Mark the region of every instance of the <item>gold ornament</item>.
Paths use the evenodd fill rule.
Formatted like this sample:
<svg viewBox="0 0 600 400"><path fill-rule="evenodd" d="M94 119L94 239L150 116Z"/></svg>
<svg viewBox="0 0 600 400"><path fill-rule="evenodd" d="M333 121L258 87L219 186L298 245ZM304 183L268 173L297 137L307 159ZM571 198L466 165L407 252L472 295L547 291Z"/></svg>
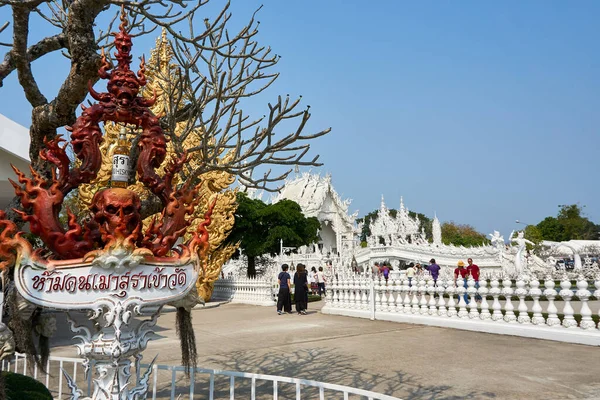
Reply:
<svg viewBox="0 0 600 400"><path fill-rule="evenodd" d="M196 212L190 216L191 224L189 231L193 231L203 219L210 200L216 197L216 202L212 215L212 221L208 228L209 236L208 264L205 275L199 277L196 286L200 297L207 302L211 297L215 281L219 276L223 265L237 249L239 245L223 244L234 224L234 214L237 207L235 190L228 189L235 180L234 175L221 171L212 171L199 175L201 185L198 194L204 207L196 207ZM148 83L142 95L149 98L156 90L157 100L150 110L156 115L163 115L169 111L169 100L164 89L178 77L178 67L172 63L173 51L164 29L161 36L156 42L156 48L151 51L151 56L147 66L146 76ZM78 192L78 202L81 209L90 205L95 192L109 185L112 169L112 157L117 141L120 128L112 123L106 123L105 128L104 143L100 146L103 162L97 177L92 183L80 186ZM185 150L199 146L202 140L202 130L196 130L189 133L181 145ZM167 155L161 167L157 172L160 176L164 174L164 169L176 154L171 140L167 145ZM146 199L150 193L140 182L127 186L139 195L141 199ZM187 167L192 171L201 164L200 152L190 153ZM172 136L180 136L185 126L185 121L177 124ZM144 219L144 230L153 218L160 218L159 213ZM222 164L228 162L231 156L226 153L221 159ZM133 141L137 133L129 130L128 140ZM173 96L173 91L169 90L170 96Z"/></svg>

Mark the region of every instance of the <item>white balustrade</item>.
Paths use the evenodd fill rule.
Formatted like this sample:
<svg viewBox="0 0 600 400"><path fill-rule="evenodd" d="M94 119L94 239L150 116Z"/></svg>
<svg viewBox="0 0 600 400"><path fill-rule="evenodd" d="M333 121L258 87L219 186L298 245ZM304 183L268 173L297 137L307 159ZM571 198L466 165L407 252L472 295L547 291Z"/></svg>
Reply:
<svg viewBox="0 0 600 400"><path fill-rule="evenodd" d="M555 288L556 284L552 275L540 280L532 276L521 276L514 281L505 275L501 281L496 275L480 279L478 288L473 279L468 280L466 289L462 278L454 282L453 276L441 275L436 287L430 276L419 276L414 278L410 287L407 277L387 281L366 277L357 279L349 278L346 283L332 284L333 299L326 303L322 312L370 318L456 328L485 332L518 335L600 346L600 333L596 321L600 300L600 277L591 283L581 275L577 280L575 289L570 280L565 277L560 281L560 294ZM349 286L351 293L349 302L344 303L344 288ZM558 295L564 304L559 316L555 301ZM581 316L581 323L576 323L574 307ZM464 298L465 292L470 300L468 306ZM479 306L476 300L480 295L481 299ZM589 290L590 285L595 288L594 292ZM337 296L342 302L335 301Z"/></svg>

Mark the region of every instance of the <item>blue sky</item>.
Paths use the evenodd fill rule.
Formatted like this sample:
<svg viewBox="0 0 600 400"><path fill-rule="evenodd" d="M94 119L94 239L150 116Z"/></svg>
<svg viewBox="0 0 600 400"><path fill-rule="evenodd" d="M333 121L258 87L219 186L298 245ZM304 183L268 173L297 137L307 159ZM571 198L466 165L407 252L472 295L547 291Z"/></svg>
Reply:
<svg viewBox="0 0 600 400"><path fill-rule="evenodd" d="M557 213L559 204L580 203L590 219L600 223L600 189L597 182L600 116L600 54L598 50L600 2L517 1L499 2L463 1L322 1L232 0L233 25L239 27L261 3L259 40L283 56L276 68L282 75L271 89L248 105L249 112L264 113L278 94L301 95L313 114L306 131L332 127L332 133L312 143L312 151L326 164L317 170L332 174L335 187L341 196L353 199L351 210L359 209L361 215L378 207L382 193L389 207L397 208L401 194L410 209L447 220L471 224L486 234L497 228L506 236L516 227L515 218L530 224ZM0 90L0 112L24 125L29 125L30 109L13 75ZM41 89L52 98L69 67L56 55L34 65L34 71L46 77ZM148 52L155 40L151 37L133 42L136 56ZM44 35L36 25L31 32L33 40ZM215 15L212 11L223 1L218 1L200 17ZM0 8L0 19L5 21L7 10ZM0 41L8 41L4 32Z"/></svg>

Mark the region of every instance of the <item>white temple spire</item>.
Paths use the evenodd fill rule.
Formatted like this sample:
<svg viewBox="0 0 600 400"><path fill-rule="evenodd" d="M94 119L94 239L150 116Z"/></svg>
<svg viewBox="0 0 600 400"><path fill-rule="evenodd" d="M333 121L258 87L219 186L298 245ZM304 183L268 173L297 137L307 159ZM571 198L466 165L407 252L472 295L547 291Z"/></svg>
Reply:
<svg viewBox="0 0 600 400"><path fill-rule="evenodd" d="M404 209L403 196L401 196L400 201L400 211L404 211Z"/></svg>
<svg viewBox="0 0 600 400"><path fill-rule="evenodd" d="M442 243L442 238L441 227L440 222L437 216L436 212L434 212L434 217L432 225L432 229L433 243L437 245L441 245Z"/></svg>

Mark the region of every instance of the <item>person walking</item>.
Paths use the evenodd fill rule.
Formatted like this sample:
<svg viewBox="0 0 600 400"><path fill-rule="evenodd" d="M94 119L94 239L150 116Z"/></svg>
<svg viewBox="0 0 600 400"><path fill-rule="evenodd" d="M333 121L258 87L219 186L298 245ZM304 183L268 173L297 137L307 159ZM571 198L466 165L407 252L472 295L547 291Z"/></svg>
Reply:
<svg viewBox="0 0 600 400"><path fill-rule="evenodd" d="M413 263L410 263L409 266L406 271L406 276L408 279L409 283L409 287L413 286L412 285L412 280L416 273L416 270Z"/></svg>
<svg viewBox="0 0 600 400"><path fill-rule="evenodd" d="M291 282L291 278L288 272L287 272L289 268L288 264L282 264L282 272L279 273L278 278L279 289L277 305L277 312L280 316L283 311L290 313L292 312L291 307L291 299L290 292Z"/></svg>
<svg viewBox="0 0 600 400"><path fill-rule="evenodd" d="M386 284L387 285L389 277L390 268L388 264L386 263L384 263L382 273L385 280Z"/></svg>
<svg viewBox="0 0 600 400"><path fill-rule="evenodd" d="M296 274L295 272L293 280L295 290L294 293L294 298L298 315L306 315L306 311L308 300L308 288L307 273L304 264L299 263L297 266Z"/></svg>
<svg viewBox="0 0 600 400"><path fill-rule="evenodd" d="M457 287L462 284L465 289L467 288L467 280L468 272L466 268L464 267L464 263L461 259L457 264L457 268L454 271L454 278L455 284ZM464 295L464 299L467 304L469 303L467 294L465 291Z"/></svg>
<svg viewBox="0 0 600 400"><path fill-rule="evenodd" d="M309 276L310 288L310 290L311 294L316 294L318 290L318 280L317 271L315 267L314 266L311 268L311 272Z"/></svg>
<svg viewBox="0 0 600 400"><path fill-rule="evenodd" d="M473 264L473 262L472 258L468 258L467 262L468 264L467 268L466 268L468 272L468 276L472 277L475 282L475 288L479 290L479 286L480 268L475 264ZM482 299L479 293L476 293L475 300L479 303Z"/></svg>
<svg viewBox="0 0 600 400"><path fill-rule="evenodd" d="M431 275L434 282L434 287L437 286L437 280L439 276L440 268L440 266L436 264L436 260L433 258L429 261L430 263L427 269Z"/></svg>
<svg viewBox="0 0 600 400"><path fill-rule="evenodd" d="M323 270L323 267L319 267L319 271L317 273L318 295L326 296L325 283L325 278Z"/></svg>

